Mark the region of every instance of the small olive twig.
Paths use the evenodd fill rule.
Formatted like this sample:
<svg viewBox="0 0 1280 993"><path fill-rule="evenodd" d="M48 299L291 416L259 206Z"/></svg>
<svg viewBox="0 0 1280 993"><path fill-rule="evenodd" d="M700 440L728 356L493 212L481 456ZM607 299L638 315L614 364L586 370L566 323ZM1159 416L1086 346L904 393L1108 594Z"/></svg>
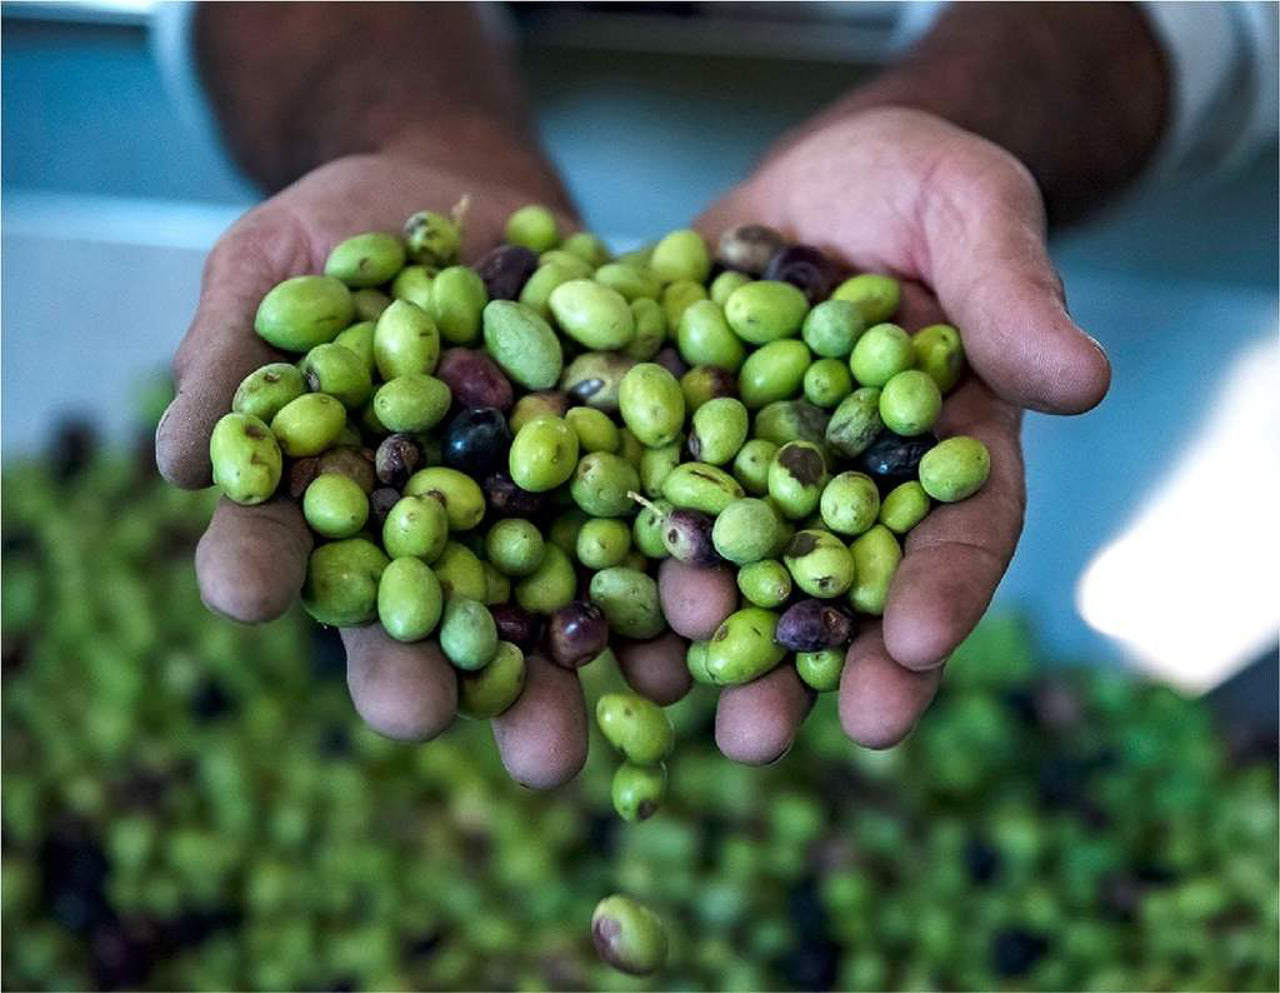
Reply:
<svg viewBox="0 0 1280 993"><path fill-rule="evenodd" d="M665 517L665 513L654 503L635 491L629 490L626 495L630 499L638 503L646 509L657 515Z"/></svg>
<svg viewBox="0 0 1280 993"><path fill-rule="evenodd" d="M471 194L465 193L451 209L450 213L451 217L461 237L464 230L466 216L470 210L472 199Z"/></svg>

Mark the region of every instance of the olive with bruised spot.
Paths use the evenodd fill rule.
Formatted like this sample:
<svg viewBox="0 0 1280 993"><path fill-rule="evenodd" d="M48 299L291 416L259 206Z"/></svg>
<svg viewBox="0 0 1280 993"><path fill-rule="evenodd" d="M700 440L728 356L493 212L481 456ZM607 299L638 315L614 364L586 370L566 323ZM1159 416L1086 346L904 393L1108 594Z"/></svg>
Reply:
<svg viewBox="0 0 1280 993"><path fill-rule="evenodd" d="M805 599L794 604L785 611L779 620L775 636L778 642L792 652L810 652L846 645L852 638L856 631L855 621L849 614L832 603L817 599Z"/></svg>
<svg viewBox="0 0 1280 993"><path fill-rule="evenodd" d="M767 477L768 493L782 514L792 520L800 520L810 515L817 508L828 479L825 458L816 444L804 441L792 441L782 446L769 467Z"/></svg>

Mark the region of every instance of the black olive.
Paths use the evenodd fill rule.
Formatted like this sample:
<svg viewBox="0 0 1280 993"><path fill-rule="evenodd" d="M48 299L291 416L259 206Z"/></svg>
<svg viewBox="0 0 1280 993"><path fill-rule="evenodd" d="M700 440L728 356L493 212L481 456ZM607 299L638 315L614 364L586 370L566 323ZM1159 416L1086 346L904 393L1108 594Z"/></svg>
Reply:
<svg viewBox="0 0 1280 993"><path fill-rule="evenodd" d="M482 486L488 506L496 515L505 517L532 518L547 506L549 494L526 491L515 484L507 470L499 470L485 477Z"/></svg>
<svg viewBox="0 0 1280 993"><path fill-rule="evenodd" d="M884 489L890 489L904 482L917 479L919 462L925 454L939 442L932 433L911 437L903 437L885 429L857 459L857 467L870 476Z"/></svg>
<svg viewBox="0 0 1280 993"><path fill-rule="evenodd" d="M489 609L494 621L500 639L510 642L520 648L526 655L532 653L537 645L541 631L541 621L538 616L513 603L491 605Z"/></svg>
<svg viewBox="0 0 1280 993"><path fill-rule="evenodd" d="M843 646L851 640L855 632L855 620L831 602L817 599L806 599L795 603L784 612L776 626L775 640L790 651L808 652Z"/></svg>
<svg viewBox="0 0 1280 993"><path fill-rule="evenodd" d="M491 408L472 408L459 413L448 425L443 435L441 457L444 465L467 474L479 479L505 461L511 444L511 434L506 418L499 409Z"/></svg>
<svg viewBox="0 0 1280 993"><path fill-rule="evenodd" d="M840 266L822 251L809 245L796 244L784 247L771 258L763 274L764 279L788 282L803 290L811 306L826 299L835 287L842 274Z"/></svg>

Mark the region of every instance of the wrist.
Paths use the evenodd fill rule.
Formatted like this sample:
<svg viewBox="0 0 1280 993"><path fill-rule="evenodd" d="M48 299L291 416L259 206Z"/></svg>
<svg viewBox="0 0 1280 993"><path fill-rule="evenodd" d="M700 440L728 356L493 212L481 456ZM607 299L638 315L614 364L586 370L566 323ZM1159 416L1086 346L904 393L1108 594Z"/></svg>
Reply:
<svg viewBox="0 0 1280 993"><path fill-rule="evenodd" d="M955 4L942 14L933 30L899 64L841 99L800 128L784 137L770 157L821 129L875 108L898 107L926 112L998 144L1026 165L1041 189L1051 220L1061 222L1085 213L1131 182L1152 158L1166 124L1171 91L1163 55L1142 13L1129 4Z"/></svg>

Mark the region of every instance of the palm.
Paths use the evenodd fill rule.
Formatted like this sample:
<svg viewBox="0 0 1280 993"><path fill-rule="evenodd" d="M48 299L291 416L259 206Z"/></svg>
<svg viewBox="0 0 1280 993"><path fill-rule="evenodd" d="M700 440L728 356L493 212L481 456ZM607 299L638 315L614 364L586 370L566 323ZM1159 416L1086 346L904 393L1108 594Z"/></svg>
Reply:
<svg viewBox="0 0 1280 993"><path fill-rule="evenodd" d="M949 317L961 330L974 376L949 399L939 431L976 435L993 454L989 486L968 502L938 508L909 535L882 623L865 628L851 647L840 694L841 719L851 738L874 747L891 744L907 733L933 696L945 658L980 619L1011 557L1021 528L1025 497L1018 431L1022 407L1066 413L1087 409L1100 400L1108 379L1105 356L1066 316L1059 283L1045 255L1040 197L1028 174L1008 153L946 123L914 111L872 111L805 137L774 158L705 214L700 225L712 235L740 223L755 222L777 227L793 240L818 246L859 270L893 273L904 282L903 304L896 319L910 330ZM771 692L721 708L721 744L755 756L752 728L796 690L779 675Z"/></svg>
<svg viewBox="0 0 1280 993"><path fill-rule="evenodd" d="M208 437L243 377L262 364L281 358L252 329L259 300L273 285L292 276L320 271L334 243L366 230L396 230L408 214L422 208L446 210L469 193L472 207L466 216L464 254L469 257L498 240L505 217L537 195L412 162L363 155L330 162L244 216L221 239L206 263L199 310L174 360L179 392L156 433L158 462L167 479L185 488L209 485ZM210 607L241 622L258 622L281 615L292 603L302 585L312 540L297 503L280 498L249 508L222 499L196 553L196 565L202 596ZM441 651L432 643L399 644L375 626L342 631L348 655L348 681L356 707L376 728L394 737L419 740L435 736L453 720L457 698L456 679ZM493 722L499 748L514 777L529 785L550 786L575 774L586 754L586 713L576 674L531 658L524 692L515 706Z"/></svg>

